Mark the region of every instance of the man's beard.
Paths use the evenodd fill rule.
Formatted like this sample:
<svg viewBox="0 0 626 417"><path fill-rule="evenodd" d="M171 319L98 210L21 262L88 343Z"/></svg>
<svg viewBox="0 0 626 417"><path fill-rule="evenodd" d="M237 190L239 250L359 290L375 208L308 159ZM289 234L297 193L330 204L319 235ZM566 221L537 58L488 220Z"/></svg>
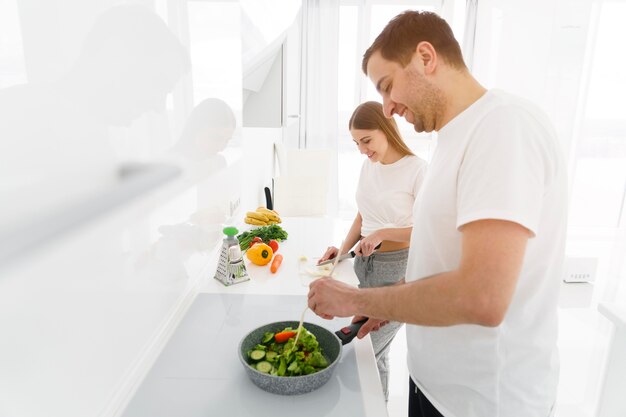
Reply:
<svg viewBox="0 0 626 417"><path fill-rule="evenodd" d="M409 80L409 85L414 87L410 90L408 96L411 101L407 100L406 108L412 113L414 119L413 121L414 129L418 132L431 132L436 129L437 120L442 117L445 106L445 97L442 91L431 83L421 74L415 71L409 70L408 74Z"/></svg>

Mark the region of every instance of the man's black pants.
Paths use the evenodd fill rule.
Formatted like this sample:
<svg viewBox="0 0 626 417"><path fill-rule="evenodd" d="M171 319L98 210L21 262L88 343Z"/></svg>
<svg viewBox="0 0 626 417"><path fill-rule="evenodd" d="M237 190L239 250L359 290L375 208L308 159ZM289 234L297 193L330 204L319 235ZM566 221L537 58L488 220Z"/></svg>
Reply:
<svg viewBox="0 0 626 417"><path fill-rule="evenodd" d="M424 395L422 393L409 376L409 394L408 417L443 417Z"/></svg>

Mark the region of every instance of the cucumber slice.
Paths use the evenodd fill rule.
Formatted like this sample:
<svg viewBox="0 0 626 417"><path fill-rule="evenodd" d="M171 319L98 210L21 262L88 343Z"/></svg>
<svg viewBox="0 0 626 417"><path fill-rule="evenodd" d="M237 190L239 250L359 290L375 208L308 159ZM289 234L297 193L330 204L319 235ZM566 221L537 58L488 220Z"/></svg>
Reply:
<svg viewBox="0 0 626 417"><path fill-rule="evenodd" d="M266 354L266 360L271 362L275 360L278 355L278 353L273 351L268 351Z"/></svg>
<svg viewBox="0 0 626 417"><path fill-rule="evenodd" d="M264 358L266 354L266 352L262 350L253 350L250 354L250 358L255 361L258 361Z"/></svg>
<svg viewBox="0 0 626 417"><path fill-rule="evenodd" d="M272 371L272 366L269 362L265 361L262 361L256 364L256 368L259 372L266 373L270 373L271 369Z"/></svg>

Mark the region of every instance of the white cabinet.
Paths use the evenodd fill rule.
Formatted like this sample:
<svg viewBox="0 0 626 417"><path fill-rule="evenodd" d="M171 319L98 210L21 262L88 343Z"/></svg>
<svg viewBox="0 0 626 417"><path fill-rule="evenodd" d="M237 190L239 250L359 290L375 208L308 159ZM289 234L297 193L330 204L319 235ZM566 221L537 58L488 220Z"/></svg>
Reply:
<svg viewBox="0 0 626 417"><path fill-rule="evenodd" d="M0 200L20 218L20 222L0 222L0 417L42 417L118 416L204 280L211 279L222 226L239 213L243 160L240 137L240 122L228 147L214 154L175 158L169 151L176 142L194 100L220 96L224 91L236 91L236 100L223 97L241 120L241 50L222 55L223 46L240 45L240 2L156 2L156 8L119 4L115 1L33 0L12 8L0 2L0 39L12 39L0 52L3 68L19 70L13 59L26 57L25 87L0 88L0 104L4 104L0 126ZM33 178L50 199L44 201L43 194L31 193L26 201L11 197L21 181ZM111 177L105 184L90 182L91 172L101 161ZM115 158L99 154L93 141L110 139ZM16 99L17 89L39 97L62 97L58 102ZM43 104L33 113L16 110L16 103ZM2 128L14 133L32 132L21 142L13 135L4 135ZM220 28L197 21L202 16L219 20ZM151 54L167 63L145 68ZM81 146L67 148L65 138L76 139ZM0 87L13 87L10 78L1 78ZM138 163L144 170L125 170L129 163ZM42 164L23 159L31 152ZM29 122L10 126L8 122L28 118ZM21 36L4 36L15 27ZM209 85L201 75L210 73ZM28 209L28 213L19 211L19 204ZM87 135L89 131L97 131L101 136ZM48 88L61 89L61 96ZM40 80L53 83L42 87Z"/></svg>

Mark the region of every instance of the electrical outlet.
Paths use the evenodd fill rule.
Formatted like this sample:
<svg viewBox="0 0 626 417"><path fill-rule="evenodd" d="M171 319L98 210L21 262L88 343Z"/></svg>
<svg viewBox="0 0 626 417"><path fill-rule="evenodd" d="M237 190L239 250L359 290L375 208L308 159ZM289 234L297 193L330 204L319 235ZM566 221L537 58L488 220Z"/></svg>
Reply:
<svg viewBox="0 0 626 417"><path fill-rule="evenodd" d="M238 197L235 199L230 201L229 206L229 216L232 217L239 207L240 203L240 198Z"/></svg>
<svg viewBox="0 0 626 417"><path fill-rule="evenodd" d="M568 257L565 261L565 275L563 281L569 283L590 282L594 282L596 273L598 258L578 257Z"/></svg>

